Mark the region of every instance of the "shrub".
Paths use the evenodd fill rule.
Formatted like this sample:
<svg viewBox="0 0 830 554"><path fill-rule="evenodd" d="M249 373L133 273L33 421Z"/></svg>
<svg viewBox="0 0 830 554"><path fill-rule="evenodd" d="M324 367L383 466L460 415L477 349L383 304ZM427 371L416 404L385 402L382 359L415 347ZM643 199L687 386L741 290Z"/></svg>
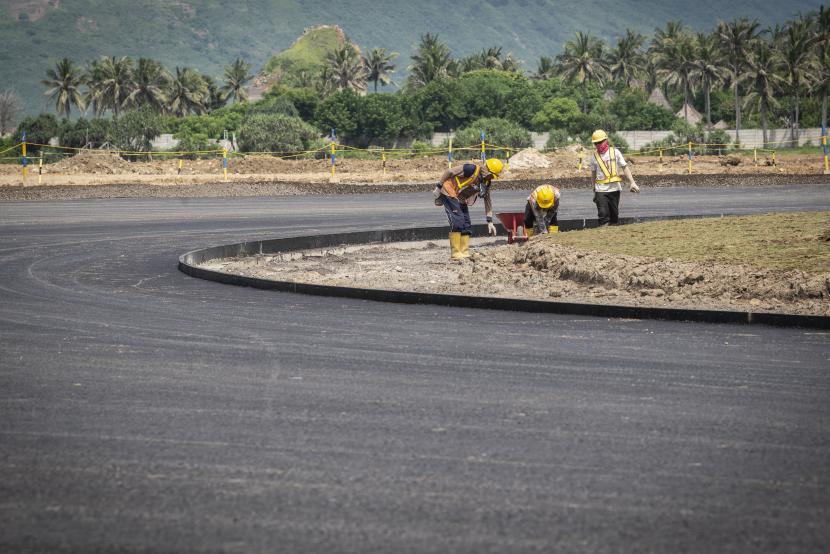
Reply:
<svg viewBox="0 0 830 554"><path fill-rule="evenodd" d="M532 140L529 132L517 124L500 118L483 118L473 122L468 126L458 131L455 136L454 147L474 147L481 144L481 130L485 135L485 142L492 145L516 148L525 148L532 145Z"/></svg>
<svg viewBox="0 0 830 554"><path fill-rule="evenodd" d="M584 118L576 101L570 98L552 98L546 102L538 112L532 117L532 124L535 129L556 129L569 132Z"/></svg>
<svg viewBox="0 0 830 554"><path fill-rule="evenodd" d="M115 148L126 151L149 152L151 148L151 140L160 134L162 130L161 119L150 107L127 111L120 117L111 121L110 126L109 140Z"/></svg>
<svg viewBox="0 0 830 554"><path fill-rule="evenodd" d="M707 145L704 149L704 153L709 154L718 154L723 152L729 150L733 142L730 136L725 131L718 129L710 130L706 138Z"/></svg>
<svg viewBox="0 0 830 554"><path fill-rule="evenodd" d="M297 117L282 115L272 115L261 114L250 116L241 128L238 141L240 149L247 152L261 151L280 152L298 152L312 149L320 135L314 128Z"/></svg>
<svg viewBox="0 0 830 554"><path fill-rule="evenodd" d="M58 136L59 132L59 123L55 116L51 114L42 113L35 117L28 117L22 120L15 131L14 136L19 141L23 131L26 131L26 142L46 145L52 137ZM33 154L39 151L40 147L27 146L27 150Z"/></svg>
<svg viewBox="0 0 830 554"><path fill-rule="evenodd" d="M546 149L553 149L573 143L578 139L573 138L565 129L554 129L549 132L549 137L545 146Z"/></svg>
<svg viewBox="0 0 830 554"><path fill-rule="evenodd" d="M174 150L180 152L189 152L181 157L188 159L195 159L210 156L206 154L196 154L193 152L202 152L212 150L217 150L221 147L211 143L207 134L201 133L195 133L187 131L175 134L174 136L179 142Z"/></svg>

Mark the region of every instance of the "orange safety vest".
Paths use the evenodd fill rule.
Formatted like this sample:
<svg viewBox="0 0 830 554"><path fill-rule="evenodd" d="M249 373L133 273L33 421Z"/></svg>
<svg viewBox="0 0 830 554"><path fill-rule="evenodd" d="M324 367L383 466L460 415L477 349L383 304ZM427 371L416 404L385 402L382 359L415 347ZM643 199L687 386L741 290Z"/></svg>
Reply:
<svg viewBox="0 0 830 554"><path fill-rule="evenodd" d="M463 175L456 175L444 182L442 187L443 193L450 197L462 199L470 206L477 200L477 190L468 188L477 183L482 169L476 165L476 168L471 176L465 179Z"/></svg>
<svg viewBox="0 0 830 554"><path fill-rule="evenodd" d="M605 177L601 179L597 176L596 184L607 184L621 182L622 180L618 173L616 155L614 147L609 147L609 158L610 168L606 165L598 151L594 151L594 156L598 166Z"/></svg>

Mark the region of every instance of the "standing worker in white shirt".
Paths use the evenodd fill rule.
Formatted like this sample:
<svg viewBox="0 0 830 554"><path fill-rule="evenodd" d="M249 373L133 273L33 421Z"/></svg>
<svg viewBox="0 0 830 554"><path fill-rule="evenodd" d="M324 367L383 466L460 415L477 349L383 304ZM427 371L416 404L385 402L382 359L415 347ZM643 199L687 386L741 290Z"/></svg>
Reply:
<svg viewBox="0 0 830 554"><path fill-rule="evenodd" d="M591 139L596 149L590 163L592 179L592 185L594 189L594 202L597 207L599 225L604 226L618 223L621 186L622 179L619 174L620 167L628 181L630 193L639 193L639 187L635 182L627 163L619 149L609 146L607 133L602 130L596 130L592 135Z"/></svg>

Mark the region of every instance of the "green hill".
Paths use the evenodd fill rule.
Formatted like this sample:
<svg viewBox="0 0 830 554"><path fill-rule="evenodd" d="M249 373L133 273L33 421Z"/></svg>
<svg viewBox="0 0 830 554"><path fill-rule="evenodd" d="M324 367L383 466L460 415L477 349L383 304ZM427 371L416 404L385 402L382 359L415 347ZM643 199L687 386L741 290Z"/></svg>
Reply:
<svg viewBox="0 0 830 554"><path fill-rule="evenodd" d="M65 55L82 64L103 55L150 57L161 61L169 67L192 66L207 74L221 76L223 66L239 56L261 69L274 54L290 47L307 26L338 24L354 42L365 48L383 47L400 52L398 82L420 37L425 32L435 33L452 47L454 56L464 56L487 46L498 45L524 61L526 69L533 70L540 55L555 55L577 30L594 32L612 42L629 27L649 35L670 20L681 20L697 30L712 29L719 20L742 16L756 17L764 24L782 22L800 12L819 8L823 0L788 2L769 0L701 0L690 6L686 0L663 0L659 2L636 0L453 0L414 2L399 0L353 0L324 3L295 0L251 0L244 2L218 2L214 0L179 0L173 3L148 0L0 0L0 90L12 86L23 98L29 113L51 108L46 103L40 81L48 68Z"/></svg>

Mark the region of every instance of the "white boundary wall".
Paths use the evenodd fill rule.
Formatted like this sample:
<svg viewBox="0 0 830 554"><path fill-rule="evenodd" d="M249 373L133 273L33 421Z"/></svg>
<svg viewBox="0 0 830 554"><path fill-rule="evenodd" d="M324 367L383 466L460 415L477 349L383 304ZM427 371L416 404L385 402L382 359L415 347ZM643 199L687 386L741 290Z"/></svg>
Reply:
<svg viewBox="0 0 830 554"><path fill-rule="evenodd" d="M627 141L630 150L637 150L650 143L661 140L673 133L670 131L618 131L619 135ZM767 148L779 148L791 146L791 129L767 129ZM742 129L740 133L741 145L745 148L762 147L763 133L761 129ZM803 145L809 141L818 148L821 144L821 128L804 128L799 130L798 137L799 145ZM548 141L549 133L531 133L534 148L543 149ZM445 140L454 135L454 133L434 133L430 141L433 146L438 146ZM736 134L735 130L723 130L734 144Z"/></svg>

